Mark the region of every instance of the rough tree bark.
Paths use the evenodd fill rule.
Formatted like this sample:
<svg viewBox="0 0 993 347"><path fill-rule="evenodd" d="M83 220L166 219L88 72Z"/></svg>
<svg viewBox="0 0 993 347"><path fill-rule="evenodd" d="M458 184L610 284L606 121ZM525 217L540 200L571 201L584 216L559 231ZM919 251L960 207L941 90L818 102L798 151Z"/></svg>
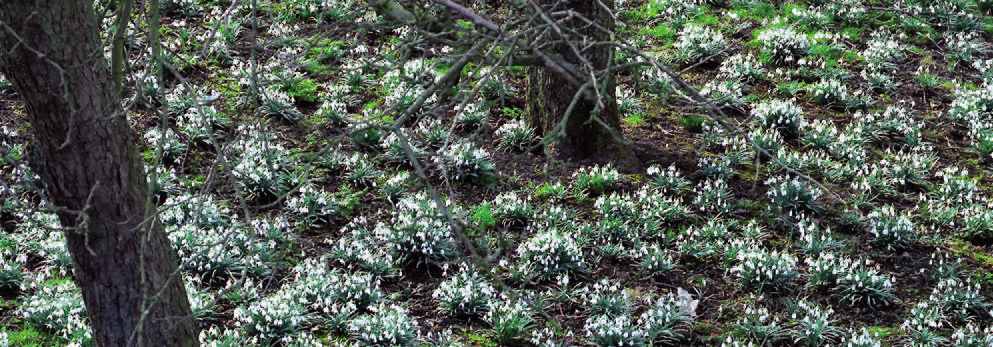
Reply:
<svg viewBox="0 0 993 347"><path fill-rule="evenodd" d="M566 122L563 135L554 143L553 148L560 157L575 160L591 160L597 162L611 162L621 168L632 168L639 163L631 147L619 137L621 133L620 118L616 102L614 73L596 77L604 88L600 96L604 106L596 116L603 122L591 121L596 104L587 98L580 100L575 106ZM586 81L590 76L577 76L572 82L565 76L546 67L530 68L526 97L528 121L547 137L561 121L579 88L573 81ZM584 64L583 59L587 60L594 71L603 71L614 61L615 49L610 45L595 45L573 39L574 45L580 50L578 55L555 30L546 30L544 35L535 39L535 44L549 48L543 51L554 53L547 56L569 70L578 71ZM605 30L614 31L614 18L605 6L613 8L613 0L592 1L588 0L537 0L546 9L571 10L593 20ZM594 42L608 42L612 40L608 34L580 20L559 22L564 31L573 29Z"/></svg>
<svg viewBox="0 0 993 347"><path fill-rule="evenodd" d="M66 228L67 247L73 259L75 281L81 289L97 346L196 346L197 335L175 253L152 210L146 207L147 183L143 163L135 143L136 137L127 120L112 83L112 77L98 37L91 0L9 0L0 7L0 69L13 83L24 101L36 144L39 171L62 225Z"/></svg>

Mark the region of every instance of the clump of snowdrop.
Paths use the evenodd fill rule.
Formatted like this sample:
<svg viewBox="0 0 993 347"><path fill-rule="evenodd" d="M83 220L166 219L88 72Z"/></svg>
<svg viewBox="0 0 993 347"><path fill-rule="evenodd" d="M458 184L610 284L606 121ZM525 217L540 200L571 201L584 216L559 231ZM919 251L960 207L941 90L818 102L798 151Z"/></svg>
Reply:
<svg viewBox="0 0 993 347"><path fill-rule="evenodd" d="M792 169L798 172L807 173L820 173L832 164L826 153L822 152L803 152L796 150L784 148L780 148L778 152L773 154L777 158L784 168Z"/></svg>
<svg viewBox="0 0 993 347"><path fill-rule="evenodd" d="M700 91L701 95L708 98L713 105L717 107L735 107L740 106L746 103L743 93L741 82L733 78L728 80L714 80L707 83Z"/></svg>
<svg viewBox="0 0 993 347"><path fill-rule="evenodd" d="M19 290L23 282L24 276L24 265L27 261L27 254L21 253L13 254L12 249L4 248L0 250L0 290Z"/></svg>
<svg viewBox="0 0 993 347"><path fill-rule="evenodd" d="M201 346L210 347L232 347L243 346L247 338L243 336L241 330L232 328L226 329L223 328L219 329L217 325L212 325L207 329L202 329L198 337Z"/></svg>
<svg viewBox="0 0 993 347"><path fill-rule="evenodd" d="M456 124L466 130L474 130L484 126L488 123L489 117L489 109L486 104L474 102L456 105L454 109L456 113L455 118Z"/></svg>
<svg viewBox="0 0 993 347"><path fill-rule="evenodd" d="M360 269L377 276L388 277L396 274L399 260L391 249L373 234L373 228L364 216L360 216L349 222L341 231L345 236L332 240L328 239L331 249L330 257L344 263L348 269Z"/></svg>
<svg viewBox="0 0 993 347"><path fill-rule="evenodd" d="M856 168L849 167L845 169L852 169L851 175L853 176L849 185L854 191L855 203L861 205L867 204L881 194L894 192L894 183L891 177L887 174L886 170L878 165L878 163L874 163L869 165Z"/></svg>
<svg viewBox="0 0 993 347"><path fill-rule="evenodd" d="M862 165L867 159L868 154L863 146L868 140L863 128L859 126L850 126L837 136L837 140L829 145L829 152L835 159L846 162L851 165Z"/></svg>
<svg viewBox="0 0 993 347"><path fill-rule="evenodd" d="M830 308L823 308L804 299L802 299L796 302L795 311L792 316L793 320L793 327L790 332L798 342L802 341L811 346L824 346L829 345L840 337L843 331L840 327L834 326L830 316L835 312Z"/></svg>
<svg viewBox="0 0 993 347"><path fill-rule="evenodd" d="M296 214L298 218L306 224L327 223L333 218L338 216L341 205L338 198L332 193L311 183L307 183L300 187L295 195L287 200L286 207L289 212Z"/></svg>
<svg viewBox="0 0 993 347"><path fill-rule="evenodd" d="M815 257L807 257L804 261L808 267L809 274L808 279L808 286L812 288L834 290L838 283L840 278L848 274L852 265L852 260L832 253L823 253Z"/></svg>
<svg viewBox="0 0 993 347"><path fill-rule="evenodd" d="M348 330L354 338L366 344L371 345L410 346L415 345L420 337L419 328L416 320L407 315L407 309L393 305L380 305L371 309L375 313L359 316L348 323Z"/></svg>
<svg viewBox="0 0 993 347"><path fill-rule="evenodd" d="M838 285L836 289L837 295L844 301L854 305L865 305L871 307L887 306L897 299L892 292L894 281L893 277L881 273L878 265L873 266L869 260L859 261L855 260L849 265L842 276L838 278Z"/></svg>
<svg viewBox="0 0 993 347"><path fill-rule="evenodd" d="M232 174L248 198L262 200L275 199L296 179L287 172L293 167L293 163L287 161L290 156L290 152L275 140L261 124L240 126L238 132L244 136L238 140L234 147L240 150L239 160L235 162Z"/></svg>
<svg viewBox="0 0 993 347"><path fill-rule="evenodd" d="M426 153L412 138L412 131L405 128L401 128L382 138L378 148L382 151L382 157L389 162L407 164L409 159L408 154L408 149L413 156L418 157L422 156ZM406 137L406 148L401 140L400 136Z"/></svg>
<svg viewBox="0 0 993 347"><path fill-rule="evenodd" d="M808 95L815 101L823 105L828 105L842 107L846 107L851 101L852 97L848 90L847 85L836 79L823 79L807 88Z"/></svg>
<svg viewBox="0 0 993 347"><path fill-rule="evenodd" d="M646 332L627 315L612 316L606 315L597 315L587 319L585 327L586 335L596 346L607 347L636 346L640 346L644 344L646 336Z"/></svg>
<svg viewBox="0 0 993 347"><path fill-rule="evenodd" d="M685 178L681 172L673 164L664 170L654 164L647 169L647 174L650 180L648 186L660 192L664 195L680 195L685 193L690 184L689 180Z"/></svg>
<svg viewBox="0 0 993 347"><path fill-rule="evenodd" d="M416 184L416 180L411 175L409 171L402 171L388 176L384 184L379 187L383 198L392 203L396 202L407 194L410 187Z"/></svg>
<svg viewBox="0 0 993 347"><path fill-rule="evenodd" d="M631 301L628 290L624 289L616 282L611 283L609 279L602 279L590 287L584 288L580 290L580 296L588 311L594 314L604 314L613 317L627 314L631 308Z"/></svg>
<svg viewBox="0 0 993 347"><path fill-rule="evenodd" d="M592 167L583 167L573 173L573 181L572 186L574 191L591 196L595 196L615 187L621 182L623 178L619 172L609 164L602 166L596 165Z"/></svg>
<svg viewBox="0 0 993 347"><path fill-rule="evenodd" d="M406 263L421 266L427 261L445 260L455 257L458 253L454 236L449 223L443 216L441 209L449 209L453 216L458 216L458 208L447 200L442 200L443 206L439 206L437 202L429 197L424 193L418 193L400 200L397 204L389 224L381 222L376 224L373 234L386 248L391 249Z"/></svg>
<svg viewBox="0 0 993 347"><path fill-rule="evenodd" d="M72 281L68 280L57 284L45 285L38 287L33 295L25 298L17 311L17 315L30 323L50 329L56 335L66 339L71 343L82 345L88 345L92 340L92 334L89 324L88 317L79 288L74 285Z"/></svg>
<svg viewBox="0 0 993 347"><path fill-rule="evenodd" d="M494 216L506 224L514 224L525 223L532 219L535 213L531 204L528 196L521 197L515 192L509 192L498 195L493 201L492 206L494 206Z"/></svg>
<svg viewBox="0 0 993 347"><path fill-rule="evenodd" d="M908 210L898 214L892 205L887 205L873 211L868 215L869 223L869 232L873 237L870 241L871 245L893 251L901 250L909 246L912 241L916 238L917 232L916 226L912 223Z"/></svg>
<svg viewBox="0 0 993 347"><path fill-rule="evenodd" d="M737 275L739 282L745 287L754 289L760 292L784 290L790 286L792 281L800 276L796 267L797 259L791 254L774 250L770 251L759 248L754 248L738 253L737 258L740 263L732 268L731 272Z"/></svg>
<svg viewBox="0 0 993 347"><path fill-rule="evenodd" d="M721 347L757 347L755 343L750 340L742 340L733 336L728 336L721 345Z"/></svg>
<svg viewBox="0 0 993 347"><path fill-rule="evenodd" d="M205 283L223 281L243 271L252 276L260 276L271 270L270 257L274 256L276 247L279 243L275 240L267 240L262 237L254 235L244 225L235 225L199 226L195 224L182 224L173 229L168 235L178 253L180 260L180 268L199 277ZM281 228L276 228L276 233L285 234Z"/></svg>
<svg viewBox="0 0 993 347"><path fill-rule="evenodd" d="M925 152L898 152L890 156L883 164L890 179L900 187L916 186L925 184L931 175L931 171L936 162L935 155Z"/></svg>
<svg viewBox="0 0 993 347"><path fill-rule="evenodd" d="M616 100L617 98L618 111L622 116L625 115L635 114L643 110L643 103L634 95L634 91L624 85L619 85L615 87Z"/></svg>
<svg viewBox="0 0 993 347"><path fill-rule="evenodd" d="M678 93L676 83L670 76L660 69L652 66L642 71L639 87L649 92L656 94L663 101L668 99L673 95ZM642 59L637 60L642 61Z"/></svg>
<svg viewBox="0 0 993 347"><path fill-rule="evenodd" d="M745 83L753 82L760 79L764 78L766 72L759 61L754 55L750 54L736 54L724 60L719 68L719 77L729 80L736 80Z"/></svg>
<svg viewBox="0 0 993 347"><path fill-rule="evenodd" d="M552 229L534 235L519 246L517 252L523 267L531 268L538 278L550 278L562 272L583 270L584 266L583 254L577 243L569 234Z"/></svg>
<svg viewBox="0 0 993 347"><path fill-rule="evenodd" d="M841 346L846 347L882 347L882 342L877 335L869 332L867 328L863 327L859 330L850 330L845 339L843 339Z"/></svg>
<svg viewBox="0 0 993 347"><path fill-rule="evenodd" d="M167 127L164 133L158 128L150 128L144 137L153 150L157 152L161 146L161 160L163 164L168 166L177 165L182 162L187 148L186 144L182 142L174 131Z"/></svg>
<svg viewBox="0 0 993 347"><path fill-rule="evenodd" d="M798 136L805 123L802 109L792 100L783 101L781 100L770 100L759 103L753 107L752 113L759 122L760 127L770 129L775 129L781 132L785 137L794 138Z"/></svg>
<svg viewBox="0 0 993 347"><path fill-rule="evenodd" d="M189 276L184 276L184 284L189 301L192 313L196 321L200 322L214 314L214 306L216 298L216 294L211 292L208 290L198 288L198 280Z"/></svg>
<svg viewBox="0 0 993 347"><path fill-rule="evenodd" d="M72 259L66 247L65 238L61 224L58 218L54 213L36 212L22 214L22 220L17 226L17 232L13 238L23 250L36 254L42 257L46 272L54 272L62 276L72 273L73 269Z"/></svg>
<svg viewBox="0 0 993 347"><path fill-rule="evenodd" d="M434 158L435 162L443 165L449 177L454 180L465 181L484 176L489 174L496 170L490 159L490 155L486 150L478 148L470 142L460 142L458 143L449 145L440 151L440 156Z"/></svg>
<svg viewBox="0 0 993 347"><path fill-rule="evenodd" d="M735 174L735 167L738 163L733 160L730 156L719 156L707 157L705 156L700 158L697 165L698 171L707 177L721 179L729 178ZM778 136L775 140L780 140ZM758 135L757 131L755 135ZM749 134L750 136L754 134Z"/></svg>
<svg viewBox="0 0 993 347"><path fill-rule="evenodd" d="M344 161L344 165L346 169L344 179L358 187L373 187L377 185L377 180L381 178L383 174L376 166L372 159L368 154L355 152Z"/></svg>
<svg viewBox="0 0 993 347"><path fill-rule="evenodd" d="M976 204L961 210L962 220L962 227L958 233L962 238L976 242L987 242L993 239L993 205L988 203L985 205Z"/></svg>
<svg viewBox="0 0 993 347"><path fill-rule="evenodd" d="M780 318L771 313L766 307L750 305L746 305L743 313L734 323L736 335L747 337L748 343L734 340L730 336L723 346L727 347L736 346L755 346L752 341L758 341L760 346L766 344L766 342L774 342L787 336L788 332L782 324Z"/></svg>
<svg viewBox="0 0 993 347"><path fill-rule="evenodd" d="M990 85L993 80L993 59L977 59L970 65L981 73L982 79L984 85Z"/></svg>
<svg viewBox="0 0 993 347"><path fill-rule="evenodd" d="M728 229L727 223L719 219L713 219L705 225L701 227L693 226L687 229L685 233L678 235L676 241L677 249L680 255L701 259L726 251L731 248L728 244L731 233ZM732 253L735 258L742 252L736 244L735 246L736 250L726 253L725 256ZM755 243L753 242L746 245L741 245L749 249Z"/></svg>
<svg viewBox="0 0 993 347"><path fill-rule="evenodd" d="M712 29L704 26L693 24L686 24L680 32L679 40L674 45L678 59L687 62L695 62L713 56L722 54L722 52L728 45L727 41L721 32Z"/></svg>
<svg viewBox="0 0 993 347"><path fill-rule="evenodd" d="M770 128L764 129L760 128L756 128L749 131L748 135L753 143L763 150L771 155L774 155L780 151L786 143L785 142L786 140L779 130ZM757 151L764 156L765 154L760 151L753 146L753 147L749 149Z"/></svg>
<svg viewBox="0 0 993 347"><path fill-rule="evenodd" d="M440 284L438 288L433 292L432 297L439 301L440 309L455 315L467 315L471 316L485 314L490 303L496 294L496 289L487 282L486 278L475 272L471 273L464 268L453 276Z"/></svg>
<svg viewBox="0 0 993 347"><path fill-rule="evenodd" d="M514 86L507 82L506 75L502 70L496 70L490 67L484 67L479 70L476 75L480 79L478 83L481 83L480 94L486 99L484 100L494 101L513 96L515 91Z"/></svg>
<svg viewBox="0 0 993 347"><path fill-rule="evenodd" d="M891 73L896 67L896 63L903 59L905 55L905 47L892 37L892 34L881 31L872 34L873 38L867 42L867 48L863 51L859 52L859 56L866 62L866 69L872 73Z"/></svg>
<svg viewBox="0 0 993 347"><path fill-rule="evenodd" d="M807 148L816 149L827 151L833 143L837 142L839 134L838 128L829 120L814 119L804 123L803 131L803 135L800 140Z"/></svg>
<svg viewBox="0 0 993 347"><path fill-rule="evenodd" d="M973 146L978 152L984 156L990 156L993 152L993 128L987 123L975 123L969 130L969 134Z"/></svg>
<svg viewBox="0 0 993 347"><path fill-rule="evenodd" d="M961 327L955 330L951 338L952 345L958 347L981 347L993 345L993 328L988 327L984 329L980 329L977 325L968 322L965 327Z"/></svg>
<svg viewBox="0 0 993 347"><path fill-rule="evenodd" d="M830 2L825 6L825 10L832 14L836 17L852 25L863 25L870 15L869 9L864 6L860 0L842 0L835 2Z"/></svg>
<svg viewBox="0 0 993 347"><path fill-rule="evenodd" d="M229 209L223 201L215 200L211 195L178 195L180 196L171 197L166 200L163 208L160 212L160 220L168 227L177 227L186 224L191 224L196 226L208 228L217 226L230 225Z"/></svg>
<svg viewBox="0 0 993 347"><path fill-rule="evenodd" d="M928 346L940 346L950 341L947 338L939 334L936 330L941 328L947 322L947 317L943 314L942 309L939 305L928 300L924 300L911 307L908 316L901 325L900 328L906 332L908 336L903 341L909 345Z"/></svg>
<svg viewBox="0 0 993 347"><path fill-rule="evenodd" d="M652 0L647 2L644 6L648 19L658 18L664 21L671 27L677 27L685 23L692 18L692 14L695 13L699 4L695 1L663 0Z"/></svg>
<svg viewBox="0 0 993 347"><path fill-rule="evenodd" d="M493 300L490 304L490 308L485 317L488 323L491 325L494 339L499 343L506 344L521 340L526 336L526 332L535 328L535 320L531 308L523 298L513 299L502 298Z"/></svg>
<svg viewBox="0 0 993 347"><path fill-rule="evenodd" d="M973 63L974 56L991 51L987 42L976 32L958 32L947 37L946 40L947 47L946 60L954 63L961 62L967 65Z"/></svg>
<svg viewBox="0 0 993 347"><path fill-rule="evenodd" d="M450 134L449 130L450 126L442 123L441 119L435 118L431 118L427 119L423 119L417 123L416 127L412 132L412 137L417 140L418 144L422 147L436 149L441 147L449 138Z"/></svg>
<svg viewBox="0 0 993 347"><path fill-rule="evenodd" d="M349 124L346 131L352 144L364 150L369 151L376 149L383 145L383 133L382 128L383 126L372 121L362 121ZM375 118L379 116L375 111L368 111L367 118Z"/></svg>
<svg viewBox="0 0 993 347"><path fill-rule="evenodd" d="M928 300L940 306L946 316L953 318L959 322L967 322L975 320L982 320L991 318L990 307L992 306L980 293L981 289L981 285L977 283L972 283L971 279L963 280L954 277L939 281L933 290Z"/></svg>
<svg viewBox="0 0 993 347"><path fill-rule="evenodd" d="M982 127L990 121L993 117L993 86L985 86L975 90L966 90L962 89L956 90L955 97L950 106L946 114L947 118L955 122L972 127Z"/></svg>
<svg viewBox="0 0 993 347"><path fill-rule="evenodd" d="M692 314L688 309L685 299L678 296L670 292L659 297L655 300L650 302L648 309L640 315L639 320L640 325L644 327L647 340L652 343L659 344L674 345L688 337L693 320Z"/></svg>
<svg viewBox="0 0 993 347"><path fill-rule="evenodd" d="M856 126L860 126L868 139L873 140L878 140L884 137L902 136L905 144L912 150L917 151L921 151L925 149L922 134L923 124L910 116L910 112L905 108L897 106L887 106L883 113L871 112L864 113L857 110L853 117L856 121Z"/></svg>
<svg viewBox="0 0 993 347"><path fill-rule="evenodd" d="M816 212L820 210L817 200L823 193L819 188L812 185L805 180L792 176L777 176L769 179L764 183L769 186L767 194L771 199L774 206L784 213L811 212Z"/></svg>
<svg viewBox="0 0 993 347"><path fill-rule="evenodd" d="M786 27L778 27L767 29L760 33L757 38L761 45L764 53L769 54L775 62L783 64L791 64L797 62L808 54L812 45L812 41L802 32L798 32L788 26Z"/></svg>
<svg viewBox="0 0 993 347"><path fill-rule="evenodd" d="M497 147L503 150L519 152L525 152L538 143L539 140L534 129L526 124L524 120L510 120L496 130L495 135L499 140Z"/></svg>
<svg viewBox="0 0 993 347"><path fill-rule="evenodd" d="M194 143L202 145L209 144L211 136L215 136L215 127L228 124L230 120L225 118L219 113L215 107L211 106L203 106L191 107L186 109L176 117L177 124L184 134Z"/></svg>
<svg viewBox="0 0 993 347"><path fill-rule="evenodd" d="M695 189L698 193L692 203L703 213L718 216L728 216L734 212L733 195L728 189L728 184L721 178L714 180L706 180L697 185Z"/></svg>
<svg viewBox="0 0 993 347"><path fill-rule="evenodd" d="M817 223L805 216L801 216L796 224L800 239L800 249L809 257L816 257L824 253L833 251L841 247L843 243L835 240L831 236L831 228L820 228Z"/></svg>
<svg viewBox="0 0 993 347"><path fill-rule="evenodd" d="M348 15L354 4L354 0L324 0L315 2L303 0L290 0L282 3L280 7L276 7L276 14L281 20L293 22L315 19L319 22L338 22Z"/></svg>
<svg viewBox="0 0 993 347"><path fill-rule="evenodd" d="M685 205L680 198L660 194L655 190L645 187L636 192L637 197L638 213L636 221L642 225L646 231L652 233L660 229L661 224L681 222L689 218L694 214L689 206ZM710 211L723 211L730 206L730 193L725 190L720 190L719 183L713 183L708 187L712 189L702 193L707 194L701 201L700 209L706 207Z"/></svg>
<svg viewBox="0 0 993 347"><path fill-rule="evenodd" d="M638 269L651 276L666 274L676 267L676 260L671 252L654 243L644 244L632 256L638 260Z"/></svg>
<svg viewBox="0 0 993 347"><path fill-rule="evenodd" d="M271 117L278 117L295 123L303 114L295 107L293 98L284 89L277 86L265 84L260 87L259 99L261 103L260 111L264 114Z"/></svg>
<svg viewBox="0 0 993 347"><path fill-rule="evenodd" d="M347 127L351 122L350 116L347 107L347 103L352 101L348 98L348 94L341 88L348 88L344 86L328 86L328 91L323 93L319 96L320 106L313 117L321 124L339 128Z"/></svg>
<svg viewBox="0 0 993 347"><path fill-rule="evenodd" d="M810 28L824 27L833 23L833 18L831 18L824 12L828 12L821 6L811 6L807 8L799 7L793 7L787 15L789 20L802 27L812 27ZM810 4L814 5L817 3L812 3Z"/></svg>
<svg viewBox="0 0 993 347"><path fill-rule="evenodd" d="M598 197L593 206L599 210L604 219L635 220L638 216L638 212L637 203L632 196L626 194L614 192L607 196L602 196Z"/></svg>
<svg viewBox="0 0 993 347"><path fill-rule="evenodd" d="M390 74L398 70L394 70L384 76L383 80L387 80L391 78L398 78L394 83L384 83L382 87L385 97L383 104L384 109L393 110L398 113L404 112L410 108L425 91L422 85L414 83L409 83L404 80L399 79L398 74L394 76ZM432 95L427 102L432 102L437 97Z"/></svg>
<svg viewBox="0 0 993 347"><path fill-rule="evenodd" d="M283 291L287 291L289 296L293 297L295 301L304 305L309 313L326 317L331 317L341 314L348 315L359 310L364 310L378 302L383 295L379 288L379 282L371 275L360 273L350 274L328 269L326 258L308 258L292 269L295 281L284 286Z"/></svg>
<svg viewBox="0 0 993 347"><path fill-rule="evenodd" d="M919 212L919 216L925 223L939 227L952 228L961 223L961 218L960 213L963 208L940 199L922 195L919 199L916 207Z"/></svg>

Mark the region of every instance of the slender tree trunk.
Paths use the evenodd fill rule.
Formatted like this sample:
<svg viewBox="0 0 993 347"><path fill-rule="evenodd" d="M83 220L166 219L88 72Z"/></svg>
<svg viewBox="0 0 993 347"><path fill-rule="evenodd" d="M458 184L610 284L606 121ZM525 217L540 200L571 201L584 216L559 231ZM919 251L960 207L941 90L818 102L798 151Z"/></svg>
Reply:
<svg viewBox="0 0 993 347"><path fill-rule="evenodd" d="M59 209L58 216L66 231L67 247L73 259L75 281L81 288L97 346L196 346L197 338L187 296L178 271L176 255L151 209L146 208L147 184L142 160L135 144L135 135L124 115L97 32L91 0L7 0L0 8L0 70L12 81L24 100L37 146L38 168L52 203Z"/></svg>
<svg viewBox="0 0 993 347"><path fill-rule="evenodd" d="M614 73L603 76L597 76L603 108L595 114L596 104L587 98L580 100L574 107L564 127L565 133L553 144L560 157L576 160L590 160L600 162L611 162L619 167L632 168L638 163L632 149L622 140L619 114L616 102ZM562 120L579 88L561 73L544 68L531 68L528 78L528 85L526 97L528 121L546 136L553 135L552 131ZM585 81L589 79L588 70L582 68L585 64L582 59L588 61L594 71L603 71L614 61L615 51L612 45L590 45L572 37L572 41L579 53L564 42L549 44L548 56L566 68L579 72L583 76L577 76L574 80ZM537 0L545 9L572 10L592 20L605 29L613 31L614 27L613 15L602 5L613 7L613 0ZM560 22L563 31L575 29L584 36L596 42L610 42L611 36L579 20ZM554 30L547 30L542 37L536 39L536 44L541 45L564 39ZM601 123L591 119L592 115L600 119Z"/></svg>

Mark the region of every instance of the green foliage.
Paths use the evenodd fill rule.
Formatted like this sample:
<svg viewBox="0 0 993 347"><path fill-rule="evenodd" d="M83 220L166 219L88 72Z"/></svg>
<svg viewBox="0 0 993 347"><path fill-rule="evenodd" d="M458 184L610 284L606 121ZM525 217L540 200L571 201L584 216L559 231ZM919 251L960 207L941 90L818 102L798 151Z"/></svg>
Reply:
<svg viewBox="0 0 993 347"><path fill-rule="evenodd" d="M10 330L9 326L3 329L3 333L7 334L7 341L10 346L35 347L60 347L67 346L67 341L54 335L44 332L43 328L31 323L27 323L14 330Z"/></svg>
<svg viewBox="0 0 993 347"><path fill-rule="evenodd" d="M625 124L631 127L637 127L646 126L647 122L643 113L634 113L629 115L625 116L624 120Z"/></svg>
<svg viewBox="0 0 993 347"><path fill-rule="evenodd" d="M301 78L303 79L295 79L283 83L283 91L284 91L297 102L314 103L317 99L317 84L311 79Z"/></svg>
<svg viewBox="0 0 993 347"><path fill-rule="evenodd" d="M481 204L473 209L473 213L470 219L479 227L485 230L491 228L496 225L496 220L493 216L490 206L490 204Z"/></svg>
<svg viewBox="0 0 993 347"><path fill-rule="evenodd" d="M304 67L305 70L312 73L319 73L329 69L329 66L339 62L343 54L343 49L344 43L339 40L333 40L329 38L322 38L313 43L307 51L306 56L313 61L310 65Z"/></svg>
<svg viewBox="0 0 993 347"><path fill-rule="evenodd" d="M523 120L524 116L525 110L518 108L502 108L502 114L504 118L518 120Z"/></svg>
<svg viewBox="0 0 993 347"><path fill-rule="evenodd" d="M699 115L688 114L684 114L677 118L677 123L684 129L689 132L694 133L703 133L703 125L708 119L707 117Z"/></svg>
<svg viewBox="0 0 993 347"><path fill-rule="evenodd" d="M541 198L546 198L559 201L565 200L570 196L570 192L567 186L562 184L560 180L554 183L545 183L538 186L534 191L534 196Z"/></svg>

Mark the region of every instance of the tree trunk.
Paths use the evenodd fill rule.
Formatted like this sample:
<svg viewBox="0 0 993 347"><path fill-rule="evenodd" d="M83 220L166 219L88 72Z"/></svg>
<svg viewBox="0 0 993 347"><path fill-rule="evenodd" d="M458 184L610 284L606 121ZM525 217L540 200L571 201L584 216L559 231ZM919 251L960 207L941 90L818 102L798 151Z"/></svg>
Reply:
<svg viewBox="0 0 993 347"><path fill-rule="evenodd" d="M600 97L604 107L595 114L596 103L585 97L574 106L565 123L564 134L554 134L553 130L562 120L579 88L567 77L546 67L530 69L526 97L528 122L537 128L544 136L560 136L554 144L554 149L561 157L574 160L591 160L597 162L613 162L617 167L630 169L637 165L638 161L631 148L620 136L621 130L615 92L615 78L613 73L598 76L597 88L603 88ZM612 45L591 45L582 42L576 37L562 37L553 30L546 30L543 36L536 38L535 45L546 45L545 54L564 67L578 70L581 75L574 78L582 83L588 80L590 68L594 71L604 71L613 61L616 53ZM572 10L593 21L605 29L614 30L613 15L597 1L583 0L540 0L537 2L547 9L560 10ZM585 37L596 42L610 42L611 36L579 20L558 22L564 28L575 29ZM567 43L548 43L568 39L580 50L578 55ZM603 4L612 8L614 0L602 0ZM584 57L590 64L584 68ZM590 118L596 116L602 123Z"/></svg>
<svg viewBox="0 0 993 347"><path fill-rule="evenodd" d="M112 77L98 37L91 0L11 0L0 6L0 69L13 83L24 100L37 146L38 168L62 225L66 228L67 247L74 262L74 279L81 289L97 346L194 346L198 344L195 328L176 255L152 210L146 205L147 183L142 160L134 141L136 137L128 122L112 83Z"/></svg>

